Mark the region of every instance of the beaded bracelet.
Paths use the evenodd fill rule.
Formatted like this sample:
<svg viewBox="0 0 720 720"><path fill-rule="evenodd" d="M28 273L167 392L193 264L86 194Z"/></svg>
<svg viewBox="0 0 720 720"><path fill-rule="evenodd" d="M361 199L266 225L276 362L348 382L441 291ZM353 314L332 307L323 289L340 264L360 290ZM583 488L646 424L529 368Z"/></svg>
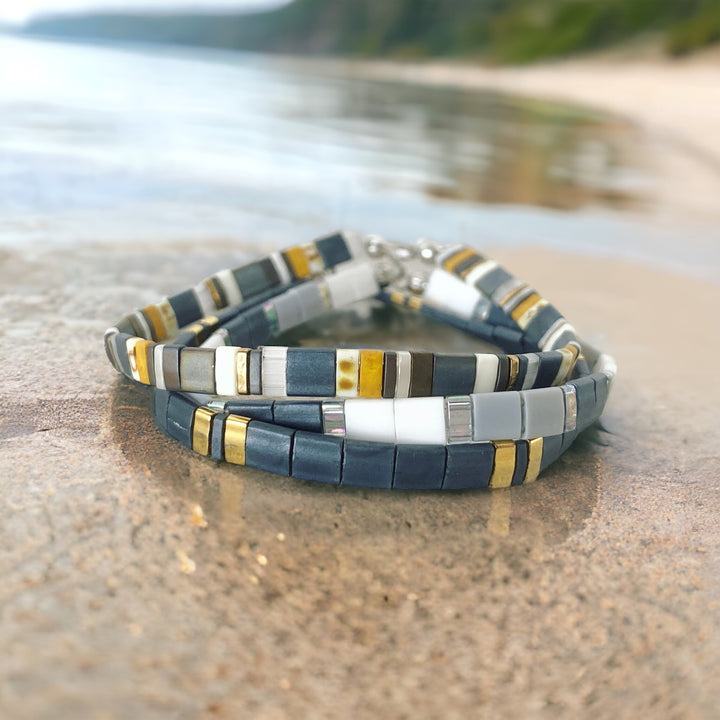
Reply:
<svg viewBox="0 0 720 720"><path fill-rule="evenodd" d="M445 248L426 242L410 247L340 232L209 277L194 288L131 313L105 333L105 346L110 361L121 373L142 384L154 386L154 412L157 424L169 435L202 455L298 478L340 485L408 489L456 489L511 486L531 481L571 445L577 434L601 416L616 369L613 359L580 342L566 319L532 288L471 248L457 246ZM481 353L461 355L367 349L292 348L265 344L298 325L370 297L417 312L497 345L508 354Z"/></svg>

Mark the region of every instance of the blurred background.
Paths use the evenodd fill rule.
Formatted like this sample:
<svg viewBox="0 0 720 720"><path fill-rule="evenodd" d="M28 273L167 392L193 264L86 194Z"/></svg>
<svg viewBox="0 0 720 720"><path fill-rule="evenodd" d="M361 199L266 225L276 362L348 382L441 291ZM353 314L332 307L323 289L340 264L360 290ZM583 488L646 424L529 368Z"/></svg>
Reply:
<svg viewBox="0 0 720 720"><path fill-rule="evenodd" d="M99 0L0 0L0 217L1 244L195 240L237 237L282 245L341 226L406 239L422 236L490 245L534 243L578 251L629 255L704 274L718 251L716 200L720 195L720 154L708 153L707 131L691 122L707 115L705 107L668 120L667 107L688 106L667 81L678 65L697 80L698 99L708 108L718 108L716 87L702 87L703 71L718 66L719 0L375 0L225 0L206 4L184 0L143 0L109 3ZM627 67L646 69L634 86L620 87ZM692 237L692 251L674 241L679 230Z"/></svg>

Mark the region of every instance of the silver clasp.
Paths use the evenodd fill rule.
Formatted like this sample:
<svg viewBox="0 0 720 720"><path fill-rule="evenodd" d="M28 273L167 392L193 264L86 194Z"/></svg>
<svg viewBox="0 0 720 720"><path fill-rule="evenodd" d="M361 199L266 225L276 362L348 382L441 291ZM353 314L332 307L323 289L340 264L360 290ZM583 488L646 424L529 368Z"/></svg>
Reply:
<svg viewBox="0 0 720 720"><path fill-rule="evenodd" d="M430 271L435 264L440 245L430 240L420 238L415 245L391 242L379 236L372 235L365 237L365 245L368 255L373 259L375 266L375 277L380 285L393 288L402 291L408 290L420 296L424 291L428 281Z"/></svg>

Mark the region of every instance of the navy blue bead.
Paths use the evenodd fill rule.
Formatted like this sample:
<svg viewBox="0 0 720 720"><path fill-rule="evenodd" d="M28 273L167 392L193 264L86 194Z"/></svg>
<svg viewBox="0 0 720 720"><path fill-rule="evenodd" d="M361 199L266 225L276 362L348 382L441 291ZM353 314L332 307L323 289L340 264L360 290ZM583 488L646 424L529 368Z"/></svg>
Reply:
<svg viewBox="0 0 720 720"><path fill-rule="evenodd" d="M475 284L475 287L480 290L489 297L504 283L513 278L504 268L498 266L479 279Z"/></svg>
<svg viewBox="0 0 720 720"><path fill-rule="evenodd" d="M287 352L286 380L287 386L287 395L292 396L334 396L336 391L336 358L334 349L314 348L301 349L289 348Z"/></svg>
<svg viewBox="0 0 720 720"><path fill-rule="evenodd" d="M343 237L340 233L336 233L329 236L318 239L314 242L322 258L326 268L334 267L340 263L350 260L351 256L349 250Z"/></svg>
<svg viewBox="0 0 720 720"><path fill-rule="evenodd" d="M297 431L294 436L292 460L292 477L304 480L312 480L334 485L340 484L344 440L338 437L319 435L303 431Z"/></svg>
<svg viewBox="0 0 720 720"><path fill-rule="evenodd" d="M432 387L432 396L439 396L470 394L473 390L476 371L476 358L471 355L451 355L435 354L434 361Z"/></svg>
<svg viewBox="0 0 720 720"><path fill-rule="evenodd" d="M541 463L540 467L541 471L545 469L559 458L562 453L563 435L546 436L543 440L543 449Z"/></svg>
<svg viewBox="0 0 720 720"><path fill-rule="evenodd" d="M488 317L486 322L491 325L496 326L505 326L517 330L519 325L499 306L493 303L490 307Z"/></svg>
<svg viewBox="0 0 720 720"><path fill-rule="evenodd" d="M132 378L132 373L127 350L127 340L132 336L125 333L119 333L112 336L121 370L127 377Z"/></svg>
<svg viewBox="0 0 720 720"><path fill-rule="evenodd" d="M225 421L229 415L229 412L215 414L212 419L210 438L210 457L214 460L220 461L224 460L224 425Z"/></svg>
<svg viewBox="0 0 720 720"><path fill-rule="evenodd" d="M279 282L277 272L269 259L265 259L234 269L233 274L240 290L244 298L248 298L263 292Z"/></svg>
<svg viewBox="0 0 720 720"><path fill-rule="evenodd" d="M392 487L394 464L395 446L391 444L353 440L346 440L343 463L342 484L346 485L388 489Z"/></svg>
<svg viewBox="0 0 720 720"><path fill-rule="evenodd" d="M403 490L433 490L442 488L445 473L446 455L446 450L444 446L436 445L397 445L396 449L393 488Z"/></svg>
<svg viewBox="0 0 720 720"><path fill-rule="evenodd" d="M542 308L531 322L526 328L524 334L525 341L529 348L535 350L539 350L539 343L542 338L556 321L563 316L551 305L547 305Z"/></svg>
<svg viewBox="0 0 720 720"><path fill-rule="evenodd" d="M197 405L183 395L178 393L171 393L167 408L167 434L187 447L192 448L192 428L194 413Z"/></svg>
<svg viewBox="0 0 720 720"><path fill-rule="evenodd" d="M563 434L562 439L561 454L565 453L569 448L575 440L578 434L579 434L579 430L577 428L574 430Z"/></svg>
<svg viewBox="0 0 720 720"><path fill-rule="evenodd" d="M546 387L551 387L560 368L563 357L561 353L557 351L551 351L538 354L539 361L538 370L535 382L533 386L537 388Z"/></svg>
<svg viewBox="0 0 720 720"><path fill-rule="evenodd" d="M516 442L516 463L511 483L513 486L522 484L524 480L527 471L528 457L528 443L524 441Z"/></svg>
<svg viewBox="0 0 720 720"><path fill-rule="evenodd" d="M574 386L576 390L577 404L577 425L578 429L583 430L593 423L595 416L595 409L596 405L595 390L595 382L591 376L586 376L572 381L568 384Z"/></svg>
<svg viewBox="0 0 720 720"><path fill-rule="evenodd" d="M155 389L153 392L153 412L156 423L164 432L167 432L167 412L170 395L168 391Z"/></svg>
<svg viewBox="0 0 720 720"><path fill-rule="evenodd" d="M252 421L247 425L246 446L246 465L255 468L287 476L291 475L291 462L293 438L295 431L290 429L272 425L258 421Z"/></svg>
<svg viewBox="0 0 720 720"><path fill-rule="evenodd" d="M280 425L291 427L296 429L319 433L323 433L322 422L321 401L275 401L273 404L273 414L274 422Z"/></svg>
<svg viewBox="0 0 720 720"><path fill-rule="evenodd" d="M261 399L255 400L249 399L245 400L239 399L230 401L226 403L226 410L230 413L257 420L268 423L273 423L274 419L273 410L273 400Z"/></svg>
<svg viewBox="0 0 720 720"><path fill-rule="evenodd" d="M514 330L504 326L495 326L492 332L492 342L499 346L507 353L519 353L523 351L523 334L518 330Z"/></svg>
<svg viewBox="0 0 720 720"><path fill-rule="evenodd" d="M167 298L176 316L178 326L182 327L196 321L202 317L202 311L193 290L187 290L183 292Z"/></svg>
<svg viewBox="0 0 720 720"><path fill-rule="evenodd" d="M494 462L494 446L490 443L480 443L478 444L468 444L450 445L446 447L447 457L443 487L444 490L456 490L482 488L487 488L492 474Z"/></svg>
<svg viewBox="0 0 720 720"><path fill-rule="evenodd" d="M518 390L522 389L527 372L528 364L528 359L526 355L521 354L517 356L519 364L517 378L514 385L510 390Z"/></svg>

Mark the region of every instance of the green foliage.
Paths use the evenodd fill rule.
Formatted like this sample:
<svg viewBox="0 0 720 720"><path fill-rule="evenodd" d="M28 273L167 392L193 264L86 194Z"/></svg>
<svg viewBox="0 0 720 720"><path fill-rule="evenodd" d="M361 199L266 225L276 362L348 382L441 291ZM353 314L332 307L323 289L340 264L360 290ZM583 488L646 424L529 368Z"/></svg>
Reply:
<svg viewBox="0 0 720 720"><path fill-rule="evenodd" d="M478 56L503 62L522 63L608 47L647 32L665 37L667 51L677 56L720 40L720 0L297 0L275 11L245 15L164 15L96 14L38 19L27 26L30 33L113 40L134 40L277 52L418 58L444 56Z"/></svg>

